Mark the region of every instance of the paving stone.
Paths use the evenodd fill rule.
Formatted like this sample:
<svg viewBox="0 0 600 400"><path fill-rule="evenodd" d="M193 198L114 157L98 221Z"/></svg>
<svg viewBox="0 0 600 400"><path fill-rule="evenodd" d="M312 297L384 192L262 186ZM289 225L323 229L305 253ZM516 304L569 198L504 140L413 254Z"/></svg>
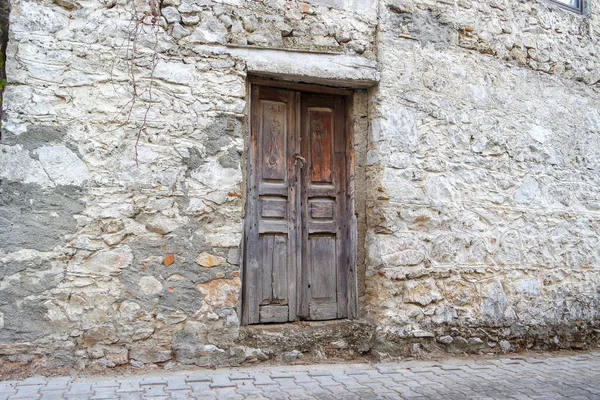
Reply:
<svg viewBox="0 0 600 400"><path fill-rule="evenodd" d="M337 397L330 392L319 388L320 389L307 390L308 395L320 400L338 400Z"/></svg>
<svg viewBox="0 0 600 400"><path fill-rule="evenodd" d="M301 373L294 373L293 375L294 379L297 384L304 383L317 383L317 381L313 378L308 375L308 373L303 372Z"/></svg>
<svg viewBox="0 0 600 400"><path fill-rule="evenodd" d="M168 396L168 394L165 390L166 386L164 385L145 385L144 387L143 385L144 393L144 397L155 397Z"/></svg>
<svg viewBox="0 0 600 400"><path fill-rule="evenodd" d="M277 385L277 382L272 379L269 373L255 373L254 376L255 380L254 384L257 386L262 385Z"/></svg>
<svg viewBox="0 0 600 400"><path fill-rule="evenodd" d="M14 382L0 382L0 394L16 393L16 383Z"/></svg>
<svg viewBox="0 0 600 400"><path fill-rule="evenodd" d="M587 361L589 358L585 356L575 356L568 359L571 361Z"/></svg>
<svg viewBox="0 0 600 400"><path fill-rule="evenodd" d="M296 400L303 400L314 399L314 397L306 393L306 391L302 388L292 388L290 389L284 389L285 394L290 398Z"/></svg>
<svg viewBox="0 0 600 400"><path fill-rule="evenodd" d="M94 391L94 395L90 397L90 400L110 399L114 399L117 397L116 390L119 386L115 387L102 387L98 388L92 387Z"/></svg>
<svg viewBox="0 0 600 400"><path fill-rule="evenodd" d="M263 393L262 389L253 385L245 385L236 389L236 392L245 396L250 396L255 394L259 394Z"/></svg>
<svg viewBox="0 0 600 400"><path fill-rule="evenodd" d="M260 392L246 393L240 394L242 395L244 399L264 399L266 398L265 394L261 391Z"/></svg>
<svg viewBox="0 0 600 400"><path fill-rule="evenodd" d="M293 378L293 375L289 373L283 372L274 371L270 373L272 379L280 379L289 378Z"/></svg>
<svg viewBox="0 0 600 400"><path fill-rule="evenodd" d="M356 394L362 399L374 399L376 395L373 391L366 388L361 388L363 389L358 389L352 390L350 391Z"/></svg>
<svg viewBox="0 0 600 400"><path fill-rule="evenodd" d="M314 377L320 377L327 376L331 376L331 372L323 371L315 370L317 371L313 371L309 372L309 376Z"/></svg>
<svg viewBox="0 0 600 400"><path fill-rule="evenodd" d="M410 397L402 398L404 397L399 397L398 394L391 392L380 392L378 395L377 399L384 400L430 400L428 399L423 399L422 396L414 397Z"/></svg>
<svg viewBox="0 0 600 400"><path fill-rule="evenodd" d="M412 372L416 374L427 373L438 372L439 370L439 368L435 367L425 367L421 368L411 368L411 372Z"/></svg>
<svg viewBox="0 0 600 400"><path fill-rule="evenodd" d="M40 376L33 376L35 377L30 377L25 379L21 381L16 384L18 386L42 385L46 385L48 381L46 377Z"/></svg>
<svg viewBox="0 0 600 400"><path fill-rule="evenodd" d="M491 366L490 365L480 364L470 364L468 365L462 366L462 368L461 369L466 371L473 370L486 370L491 368Z"/></svg>
<svg viewBox="0 0 600 400"><path fill-rule="evenodd" d="M257 372L253 370L207 374L193 372L186 376L164 375L157 378L156 374L122 379L106 379L82 378L74 382L68 377L46 379L38 377L18 382L12 381L0 382L0 400L37 399L51 400L110 399L128 400L139 399L293 399L346 400L361 399L479 399L554 399L558 398L600 400L600 386L597 381L600 368L600 357L588 354L583 355L545 358L543 363L529 363L531 357L491 360L484 364L479 360L468 360L461 364L451 363L425 363L415 362L375 367L366 365L344 370L336 366L306 366L304 371L292 370L286 367L266 367Z"/></svg>
<svg viewBox="0 0 600 400"><path fill-rule="evenodd" d="M238 380L254 380L254 377L247 373L235 373L229 375L229 379L233 381Z"/></svg>
<svg viewBox="0 0 600 400"><path fill-rule="evenodd" d="M338 399L343 400L361 400L361 398L357 395L353 393L346 393L339 395Z"/></svg>
<svg viewBox="0 0 600 400"><path fill-rule="evenodd" d="M69 385L52 385L50 386L44 386L40 388L40 393L44 395L47 393L52 392L59 392L63 393L67 391L69 387L67 386Z"/></svg>
<svg viewBox="0 0 600 400"><path fill-rule="evenodd" d="M124 393L119 393L118 395L119 400L139 400L143 399L143 392L126 392Z"/></svg>
<svg viewBox="0 0 600 400"><path fill-rule="evenodd" d="M41 386L37 385L32 385L34 386L17 386L17 392L10 397L17 399L20 398L38 398L41 396L40 391Z"/></svg>
<svg viewBox="0 0 600 400"><path fill-rule="evenodd" d="M75 394L67 394L64 396L65 400L89 400L89 399L92 394L86 393L79 393Z"/></svg>
<svg viewBox="0 0 600 400"><path fill-rule="evenodd" d="M140 381L128 380L126 381L117 381L119 384L119 389L116 390L116 392L121 394L122 393L139 392L143 392L143 388L140 385Z"/></svg>
<svg viewBox="0 0 600 400"><path fill-rule="evenodd" d="M63 385L67 385L71 382L72 378L70 377L50 377L52 378L47 378L47 382L46 387Z"/></svg>
<svg viewBox="0 0 600 400"><path fill-rule="evenodd" d="M167 383L166 379L159 377L148 377L150 378L145 378L140 382L140 386L155 385L167 385Z"/></svg>
<svg viewBox="0 0 600 400"><path fill-rule="evenodd" d="M395 368L387 367L381 367L376 370L381 374L387 375L390 374L400 374L399 370Z"/></svg>
<svg viewBox="0 0 600 400"><path fill-rule="evenodd" d="M211 376L201 375L192 375L190 376L189 376L185 379L187 383L200 382L212 382L212 378Z"/></svg>
<svg viewBox="0 0 600 400"><path fill-rule="evenodd" d="M325 386L321 385L321 388L330 392L335 396L338 397L348 392L348 390L344 387L338 384L336 385L331 385Z"/></svg>
<svg viewBox="0 0 600 400"><path fill-rule="evenodd" d="M212 382L188 382L191 388L193 393L204 393L209 392L212 390L210 386Z"/></svg>
<svg viewBox="0 0 600 400"><path fill-rule="evenodd" d="M179 400L192 399L192 391L190 390L169 390L168 392L172 400Z"/></svg>
<svg viewBox="0 0 600 400"><path fill-rule="evenodd" d="M230 400L243 399L244 397L243 395L236 393L234 388L228 387L226 388L220 388L216 389L214 393L215 393L217 399L225 399Z"/></svg>
<svg viewBox="0 0 600 400"><path fill-rule="evenodd" d="M208 390L197 392L192 391L192 399L196 399L209 400L217 399L217 391L212 389L208 389Z"/></svg>
<svg viewBox="0 0 600 400"><path fill-rule="evenodd" d="M117 390L120 386L120 384L116 381L97 381L92 384L92 389L99 388L117 388Z"/></svg>
<svg viewBox="0 0 600 400"><path fill-rule="evenodd" d="M315 380L319 382L320 386L329 386L334 385L332 386L336 386L339 384L330 376L317 376L316 375Z"/></svg>
<svg viewBox="0 0 600 400"><path fill-rule="evenodd" d="M525 361L529 364L544 364L545 362L545 360L533 358L526 358Z"/></svg>
<svg viewBox="0 0 600 400"><path fill-rule="evenodd" d="M212 378L212 382L210 385L211 388L219 388L236 387L236 384L232 382L227 374L219 374L217 375L213 375Z"/></svg>
<svg viewBox="0 0 600 400"><path fill-rule="evenodd" d="M187 377L181 376L177 376L173 377L169 377L165 378L167 382L167 386L166 390L168 391L181 390L191 390L191 386L187 383L186 378Z"/></svg>
<svg viewBox="0 0 600 400"><path fill-rule="evenodd" d="M286 392L292 389L302 389L302 387L297 384L294 379L295 378L286 378L288 379L280 378L282 379L277 379L277 384L278 382L279 387L286 391Z"/></svg>
<svg viewBox="0 0 600 400"><path fill-rule="evenodd" d="M38 393L17 393L15 394L10 396L10 400L11 399L19 400L24 399L30 400L41 399L42 394Z"/></svg>
<svg viewBox="0 0 600 400"><path fill-rule="evenodd" d="M367 375L368 373L368 371L364 370L356 369L354 370L345 370L346 375L352 376L355 375Z"/></svg>
<svg viewBox="0 0 600 400"><path fill-rule="evenodd" d="M446 366L439 367L445 371L450 371L463 370L463 366L453 365L446 365Z"/></svg>
<svg viewBox="0 0 600 400"><path fill-rule="evenodd" d="M298 385L304 388L308 392L315 392L330 393L330 391L326 390L323 389L318 383L319 382L312 382L308 383L299 383Z"/></svg>
<svg viewBox="0 0 600 400"><path fill-rule="evenodd" d="M263 393L261 392L258 393L245 395L245 399L250 400L264 400L265 398Z"/></svg>
<svg viewBox="0 0 600 400"><path fill-rule="evenodd" d="M346 378L348 379L334 378L335 381L342 385L345 389L349 390L356 389L361 389L366 387L360 384L356 381L357 380Z"/></svg>
<svg viewBox="0 0 600 400"><path fill-rule="evenodd" d="M359 375L361 376L353 375L355 376L351 376L360 384L363 385L366 383L377 383L376 377L375 377L368 375Z"/></svg>
<svg viewBox="0 0 600 400"><path fill-rule="evenodd" d="M417 397L420 396L424 398L430 399L434 399L441 398L443 397L438 392L431 390L421 390L417 391L413 391L415 392ZM444 397L443 398L446 399L452 395L449 393L444 393ZM460 394L462 395L462 399L465 399L464 395Z"/></svg>
<svg viewBox="0 0 600 400"><path fill-rule="evenodd" d="M401 381L399 380L395 380L388 375L386 376L376 377L376 381L380 384L382 384L385 386L398 384L397 383Z"/></svg>

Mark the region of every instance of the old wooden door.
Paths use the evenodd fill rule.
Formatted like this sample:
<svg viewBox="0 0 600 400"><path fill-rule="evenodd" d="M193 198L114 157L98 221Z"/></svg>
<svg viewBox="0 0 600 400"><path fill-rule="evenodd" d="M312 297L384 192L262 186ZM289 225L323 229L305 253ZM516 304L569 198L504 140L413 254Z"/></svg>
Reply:
<svg viewBox="0 0 600 400"><path fill-rule="evenodd" d="M349 291L353 290L354 273L352 251L354 244L351 228L351 200L348 195L349 141L346 132L346 97L337 95L304 93L299 91L253 85L251 92L251 106L248 197L246 213L244 248L244 273L242 321L247 324L292 321L300 319L323 320L348 317Z"/></svg>

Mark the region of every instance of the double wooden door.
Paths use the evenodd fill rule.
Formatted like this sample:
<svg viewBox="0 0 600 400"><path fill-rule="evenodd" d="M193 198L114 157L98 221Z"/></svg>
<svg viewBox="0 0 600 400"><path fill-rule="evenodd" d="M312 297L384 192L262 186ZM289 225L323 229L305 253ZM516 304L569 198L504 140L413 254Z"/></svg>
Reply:
<svg viewBox="0 0 600 400"><path fill-rule="evenodd" d="M248 197L245 225L242 323L249 324L293 321L301 319L324 320L348 317L349 304L354 288L354 272L351 202L348 191L351 143L346 132L346 97L338 95L306 93L292 90L253 85L251 91L251 106Z"/></svg>

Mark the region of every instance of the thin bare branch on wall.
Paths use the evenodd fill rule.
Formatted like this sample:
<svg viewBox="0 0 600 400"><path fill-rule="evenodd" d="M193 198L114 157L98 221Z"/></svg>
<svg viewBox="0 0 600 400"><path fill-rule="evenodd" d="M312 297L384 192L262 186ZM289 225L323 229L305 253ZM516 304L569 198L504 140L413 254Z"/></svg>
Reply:
<svg viewBox="0 0 600 400"><path fill-rule="evenodd" d="M138 149L141 136L148 124L148 115L153 103L154 74L158 60L158 38L160 28L159 24L161 4L161 0L150 0L146 3L135 0L125 3L129 6L130 22L124 45L125 53L123 60L116 58L111 69L111 79L116 65L119 61L125 61L131 93L131 98L120 108L111 121L119 124L111 131L115 131L133 122L132 117L135 105L140 102L145 103L143 117L136 129L135 148L136 165L139 166ZM149 56L139 51L139 37L148 26L153 32L153 42L149 65L150 74L147 85L144 89L140 84L140 78L136 70L138 65L143 64L143 59Z"/></svg>
<svg viewBox="0 0 600 400"><path fill-rule="evenodd" d="M8 0L0 0L0 106L1 102L3 92L7 82L6 79L5 63L6 47L8 43L9 13L10 15L10 4ZM0 107L0 121L2 117L2 111ZM0 141L2 136L0 131Z"/></svg>

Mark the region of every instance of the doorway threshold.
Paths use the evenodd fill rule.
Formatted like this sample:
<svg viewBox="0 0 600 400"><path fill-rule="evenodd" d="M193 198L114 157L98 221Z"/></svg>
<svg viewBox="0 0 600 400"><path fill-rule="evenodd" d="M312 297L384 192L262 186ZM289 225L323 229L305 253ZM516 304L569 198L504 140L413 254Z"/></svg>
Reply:
<svg viewBox="0 0 600 400"><path fill-rule="evenodd" d="M367 321L343 319L339 320L317 321L301 321L278 324L261 324L244 326L240 327L240 345L260 349L270 357L281 358L292 352L306 357L306 361L316 361L328 359L339 359L348 360L355 359L370 351L374 344L375 336L375 326Z"/></svg>

